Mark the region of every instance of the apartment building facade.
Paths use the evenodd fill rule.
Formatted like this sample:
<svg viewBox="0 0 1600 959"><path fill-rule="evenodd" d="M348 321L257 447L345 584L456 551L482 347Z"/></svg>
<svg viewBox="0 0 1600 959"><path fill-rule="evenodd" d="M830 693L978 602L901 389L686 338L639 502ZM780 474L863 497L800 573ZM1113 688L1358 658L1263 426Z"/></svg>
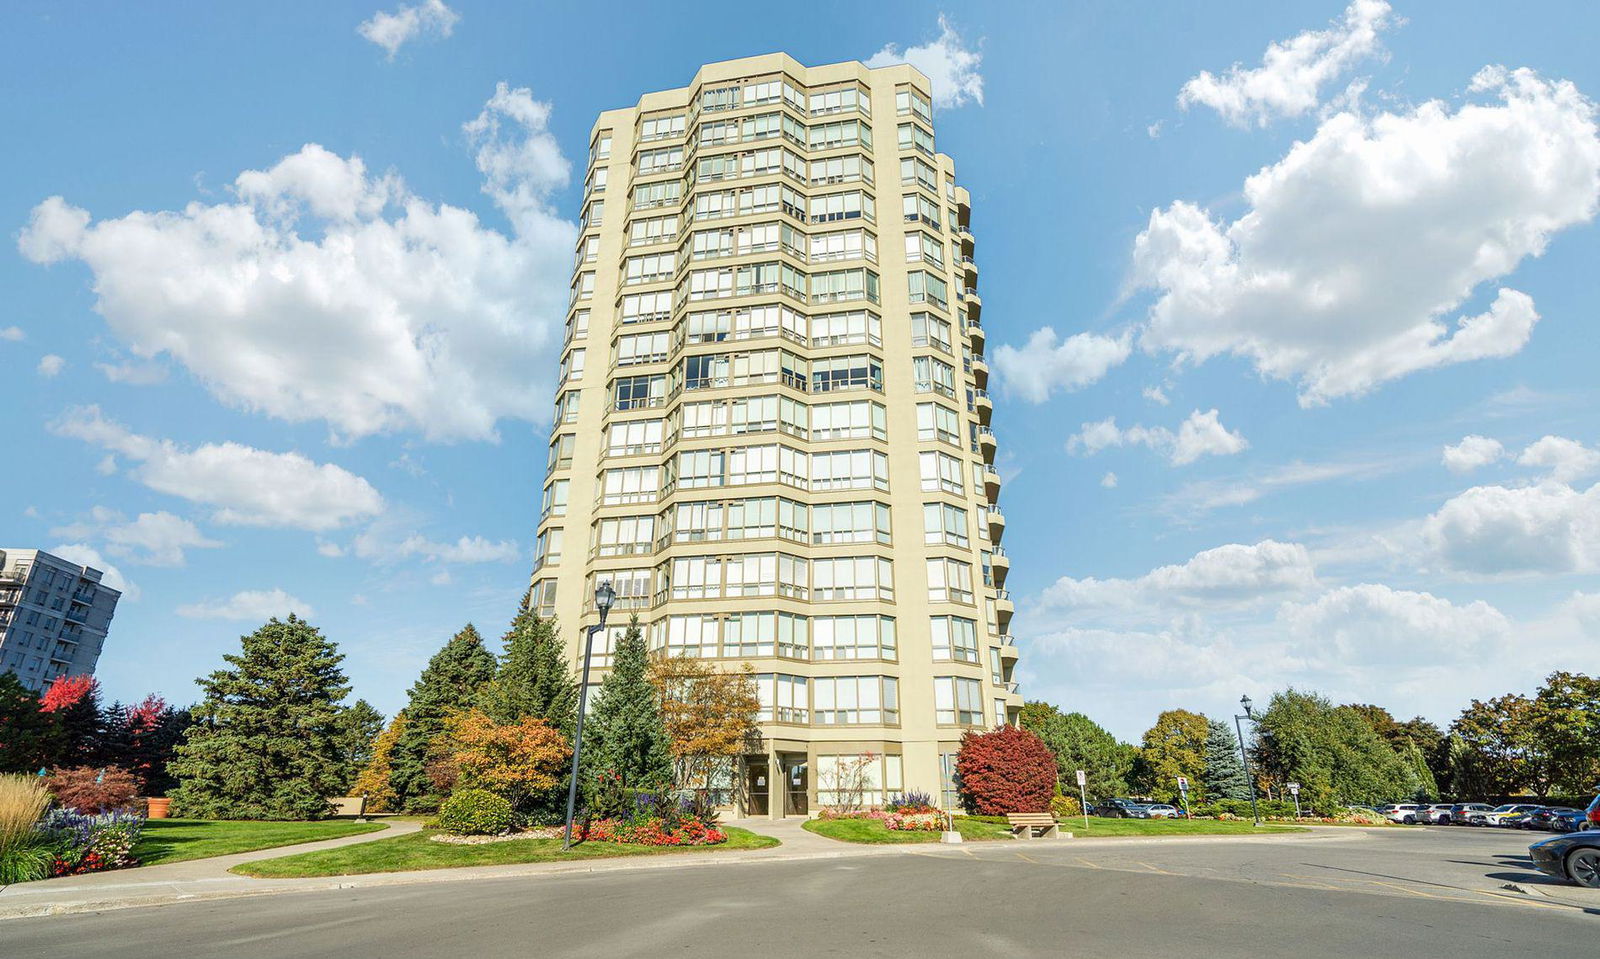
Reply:
<svg viewBox="0 0 1600 959"><path fill-rule="evenodd" d="M794 815L838 802L840 790L866 781L867 803L913 788L952 800L953 759L964 730L1014 721L1020 707L1001 513L969 192L956 184L954 161L936 150L929 80L907 64L875 69L853 62L812 68L778 53L704 66L687 87L644 95L635 107L603 112L593 129L531 583L538 611L559 617L576 664L597 583L609 580L618 594L606 632L596 637L595 665L603 671L616 638L636 614L654 650L754 669L761 698L761 746L742 759L731 794L751 814Z"/></svg>
<svg viewBox="0 0 1600 959"><path fill-rule="evenodd" d="M36 549L0 549L0 672L11 671L29 688L40 692L59 676L93 674L121 593L101 583L102 572Z"/></svg>

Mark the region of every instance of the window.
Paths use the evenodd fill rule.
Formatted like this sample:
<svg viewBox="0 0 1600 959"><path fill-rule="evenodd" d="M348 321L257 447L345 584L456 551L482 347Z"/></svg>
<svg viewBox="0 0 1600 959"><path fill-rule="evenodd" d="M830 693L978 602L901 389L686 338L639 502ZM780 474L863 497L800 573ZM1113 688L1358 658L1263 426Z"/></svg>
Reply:
<svg viewBox="0 0 1600 959"><path fill-rule="evenodd" d="M879 277L874 271L862 269L854 269L813 274L810 279L810 297L812 302L820 304L865 299L874 303L879 302Z"/></svg>
<svg viewBox="0 0 1600 959"><path fill-rule="evenodd" d="M637 184L633 189L632 210L642 210L677 205L682 199L682 182L677 179Z"/></svg>
<svg viewBox="0 0 1600 959"><path fill-rule="evenodd" d="M967 510L952 505L939 503L928 503L923 506L924 519L925 543L929 544L958 546L964 548L969 545L967 529Z"/></svg>
<svg viewBox="0 0 1600 959"><path fill-rule="evenodd" d="M668 656L685 656L695 658L710 658L718 656L717 633L717 620L713 616L690 615L668 616L664 623L659 622L652 629L654 641L653 646L664 648Z"/></svg>
<svg viewBox="0 0 1600 959"><path fill-rule="evenodd" d="M899 722L898 703L898 684L896 678L883 676L856 676L852 677L816 677L812 679L813 721L819 725L852 724L893 724ZM827 779L819 779L819 789Z"/></svg>
<svg viewBox="0 0 1600 959"><path fill-rule="evenodd" d="M549 445L549 452L547 462L547 471L570 468L576 440L575 434L568 433L557 436Z"/></svg>
<svg viewBox="0 0 1600 959"><path fill-rule="evenodd" d="M883 388L883 373L881 360L866 354L817 359L811 362L810 392L817 393L849 389L873 389L881 392Z"/></svg>
<svg viewBox="0 0 1600 959"><path fill-rule="evenodd" d="M684 156L683 146L670 147L641 151L638 158L638 174L642 176L673 171L682 168Z"/></svg>
<svg viewBox="0 0 1600 959"><path fill-rule="evenodd" d="M916 409L919 441L934 441L943 442L959 448L961 444L960 423L957 413L937 403L918 403Z"/></svg>
<svg viewBox="0 0 1600 959"><path fill-rule="evenodd" d="M823 807L848 803L858 806L880 806L886 799L900 796L903 791L902 756L890 754L880 757L870 755L819 755L816 761L818 801Z"/></svg>
<svg viewBox="0 0 1600 959"><path fill-rule="evenodd" d="M814 544L827 545L850 543L890 543L890 513L887 505L871 501L850 503L818 504L811 508L811 540Z"/></svg>
<svg viewBox="0 0 1600 959"><path fill-rule="evenodd" d="M930 628L932 640L933 658L937 661L954 661L975 663L979 661L976 621L959 617L937 616L930 619Z"/></svg>
<svg viewBox="0 0 1600 959"><path fill-rule="evenodd" d="M598 255L599 237L591 235L581 238L575 252L576 265L596 260Z"/></svg>
<svg viewBox="0 0 1600 959"><path fill-rule="evenodd" d="M1001 686L1004 682L1004 676L1000 650L990 646L988 653L991 683L996 686ZM1006 711L1002 708L997 712L997 716L1004 716Z"/></svg>
<svg viewBox="0 0 1600 959"><path fill-rule="evenodd" d="M605 518L596 522L594 549L597 556L617 556L647 553L653 549L653 544L656 518L652 515Z"/></svg>
<svg viewBox="0 0 1600 959"><path fill-rule="evenodd" d="M934 452L924 452L919 454L921 488L925 491L941 490L959 495L964 493L961 461L955 457L944 453Z"/></svg>
<svg viewBox="0 0 1600 959"><path fill-rule="evenodd" d="M805 724L809 722L807 677L768 673L755 675L755 680L760 707L757 717L758 721Z"/></svg>
<svg viewBox="0 0 1600 959"><path fill-rule="evenodd" d="M662 405L665 401L667 378L663 375L620 377L614 381L614 406L617 411L648 408Z"/></svg>
<svg viewBox="0 0 1600 959"><path fill-rule="evenodd" d="M908 275L908 298L911 303L931 302L943 309L948 309L948 285L944 279L933 274L921 271L910 271Z"/></svg>
<svg viewBox="0 0 1600 959"><path fill-rule="evenodd" d="M870 97L867 92L855 87L812 93L809 98L809 112L813 117L833 113L858 110L863 113L870 113Z"/></svg>
<svg viewBox="0 0 1600 959"><path fill-rule="evenodd" d="M881 321L878 314L862 310L823 314L810 319L810 346L820 347L868 343L875 346L881 345Z"/></svg>
<svg viewBox="0 0 1600 959"><path fill-rule="evenodd" d="M881 440L886 439L886 410L882 405L862 400L849 402L817 404L810 407L809 435L813 440L822 441L845 439L863 439L869 436Z"/></svg>
<svg viewBox="0 0 1600 959"><path fill-rule="evenodd" d="M811 454L811 490L816 491L855 489L888 489L888 468L886 454L868 450L847 450L843 451L819 451Z"/></svg>
<svg viewBox="0 0 1600 959"><path fill-rule="evenodd" d="M872 184L874 177L874 165L868 157L858 155L812 160L808 168L808 183L813 186L858 181Z"/></svg>
<svg viewBox="0 0 1600 959"><path fill-rule="evenodd" d="M855 259L865 259L870 262L876 262L877 252L875 236L865 230L858 229L816 235L809 238L809 262L818 263Z"/></svg>
<svg viewBox="0 0 1600 959"><path fill-rule="evenodd" d="M603 131L597 135L590 148L589 161L591 165L598 161L609 160L611 154L612 136L611 131Z"/></svg>
<svg viewBox="0 0 1600 959"><path fill-rule="evenodd" d="M536 538L534 562L533 567L536 571L546 565L551 565L559 563L562 553L562 545L565 531L561 528L552 528L542 533Z"/></svg>
<svg viewBox="0 0 1600 959"><path fill-rule="evenodd" d="M808 563L805 559L781 553L743 554L724 559L725 595L731 598L746 596L783 596L806 599L809 591Z"/></svg>
<svg viewBox="0 0 1600 959"><path fill-rule="evenodd" d="M723 623L723 656L747 658L778 656L794 659L806 659L808 623L806 617L782 612L731 613ZM802 709L807 705L801 688L802 695L798 704Z"/></svg>
<svg viewBox="0 0 1600 959"><path fill-rule="evenodd" d="M932 392L951 398L955 398L955 377L953 365L928 356L913 357L914 386L915 392Z"/></svg>
<svg viewBox="0 0 1600 959"><path fill-rule="evenodd" d="M685 131L686 116L682 115L675 116L654 117L643 120L641 124L639 140L648 141L682 136Z"/></svg>
<svg viewBox="0 0 1600 959"><path fill-rule="evenodd" d="M582 273L575 279L570 292L570 302L591 298L593 294L595 285L595 272L587 271Z"/></svg>
<svg viewBox="0 0 1600 959"><path fill-rule="evenodd" d="M659 468L655 466L647 466L604 470L602 480L602 505L610 505L628 503L650 503L657 499L659 488Z"/></svg>
<svg viewBox="0 0 1600 959"><path fill-rule="evenodd" d="M667 215L632 220L629 225L629 245L634 246L659 244L676 240L678 233L678 219L676 215Z"/></svg>
<svg viewBox="0 0 1600 959"><path fill-rule="evenodd" d="M860 190L810 197L807 207L809 222L814 223L832 222L853 219L864 219L871 223L875 218L875 204L871 195Z"/></svg>
<svg viewBox="0 0 1600 959"><path fill-rule="evenodd" d="M658 419L619 422L611 424L606 431L606 455L610 457L657 453L661 452L664 422Z"/></svg>
<svg viewBox="0 0 1600 959"><path fill-rule="evenodd" d="M680 453L669 462L668 488L692 489L723 486L724 482L726 452L719 450L687 451Z"/></svg>
<svg viewBox="0 0 1600 959"><path fill-rule="evenodd" d="M624 325L670 319L672 310L672 294L669 290L645 293L631 294L624 296L622 301L621 322Z"/></svg>
<svg viewBox="0 0 1600 959"><path fill-rule="evenodd" d="M571 381L582 380L586 361L586 348L571 349L563 359L559 369L558 385Z"/></svg>
<svg viewBox="0 0 1600 959"><path fill-rule="evenodd" d="M926 560L928 581L928 599L934 602L956 602L970 604L974 601L971 564L947 558L931 558Z"/></svg>
<svg viewBox="0 0 1600 959"><path fill-rule="evenodd" d="M952 353L952 326L950 322L931 313L916 313L911 316L912 347L934 347L946 353Z"/></svg>
<svg viewBox="0 0 1600 959"><path fill-rule="evenodd" d="M912 115L928 123L932 123L932 111L930 99L912 87L900 87L896 93L896 105L897 115Z"/></svg>
<svg viewBox="0 0 1600 959"><path fill-rule="evenodd" d="M908 186L919 186L933 193L937 194L937 173L933 167L918 157L906 157L901 159L900 167L901 173L901 184Z"/></svg>
<svg viewBox="0 0 1600 959"><path fill-rule="evenodd" d="M944 268L944 249L943 244L927 234L917 231L905 235L905 253L907 262L925 262L937 267Z"/></svg>
<svg viewBox="0 0 1600 959"><path fill-rule="evenodd" d="M825 150L859 145L868 149L872 147L871 128L869 124L859 120L852 119L811 125L807 130L807 148L813 150Z"/></svg>
<svg viewBox="0 0 1600 959"><path fill-rule="evenodd" d="M541 518L552 516L562 516L566 514L570 481L566 479L558 479L546 486L544 490L541 507Z"/></svg>
<svg viewBox="0 0 1600 959"><path fill-rule="evenodd" d="M577 390L569 390L561 393L555 405L554 422L562 424L577 422L580 409L581 399L581 392Z"/></svg>
<svg viewBox="0 0 1600 959"><path fill-rule="evenodd" d="M586 205L580 218L580 230L584 230L590 227L599 227L603 222L605 203L603 199L593 199Z"/></svg>
<svg viewBox="0 0 1600 959"><path fill-rule="evenodd" d="M629 285L659 281L672 278L675 268L675 254L668 252L626 258L624 265L624 284Z"/></svg>
<svg viewBox="0 0 1600 959"><path fill-rule="evenodd" d="M594 192L604 192L608 183L609 167L600 167L591 172L586 182L585 189L586 194Z"/></svg>
<svg viewBox="0 0 1600 959"><path fill-rule="evenodd" d="M896 654L895 620L891 617L868 615L814 617L811 622L812 638L812 656L816 661L870 659L895 660Z"/></svg>
<svg viewBox="0 0 1600 959"><path fill-rule="evenodd" d="M669 355L670 333L664 330L659 332L624 335L618 339L615 362L619 366L625 366L666 361Z"/></svg>
<svg viewBox="0 0 1600 959"><path fill-rule="evenodd" d="M909 194L902 197L903 218L906 222L922 222L930 225L936 230L940 229L940 208L936 203L919 194Z"/></svg>
<svg viewBox="0 0 1600 959"><path fill-rule="evenodd" d="M876 557L834 557L812 559L811 564L811 580L812 598L819 601L842 600L868 600L875 599L893 601L893 583L892 560Z"/></svg>
<svg viewBox="0 0 1600 959"><path fill-rule="evenodd" d="M943 724L980 725L984 722L981 702L981 685L978 680L959 677L935 677L935 689L936 722Z"/></svg>
<svg viewBox="0 0 1600 959"><path fill-rule="evenodd" d="M915 149L929 156L934 155L934 139L932 134L916 124L912 123L902 123L897 128L899 149L905 150Z"/></svg>

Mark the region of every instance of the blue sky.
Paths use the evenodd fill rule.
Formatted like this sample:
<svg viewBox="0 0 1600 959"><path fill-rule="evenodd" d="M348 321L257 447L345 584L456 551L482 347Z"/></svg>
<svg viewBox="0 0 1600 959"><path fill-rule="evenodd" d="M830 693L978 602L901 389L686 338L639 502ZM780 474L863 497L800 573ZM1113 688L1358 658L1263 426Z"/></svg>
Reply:
<svg viewBox="0 0 1600 959"><path fill-rule="evenodd" d="M109 697L192 699L193 683L267 613L300 607L345 649L356 692L390 713L426 658L465 620L498 637L526 580L586 135L597 112L688 81L699 63L784 49L805 63L906 56L935 78L940 142L971 192L992 361L1025 688L1136 738L1161 709L1182 706L1223 715L1243 691L1259 698L1287 682L1447 722L1468 699L1532 687L1549 668L1586 668L1600 651L1600 447L1594 327L1600 150L1591 98L1600 95L1592 44L1600 15L1588 4L1421 3L966 5L812 3L805 14L758 4L736 16L608 15L609 44L586 40L593 4L367 3L9 5L0 32L0 126L10 134L0 182L0 376L9 388L4 545L65 547L129 583L98 671Z"/></svg>

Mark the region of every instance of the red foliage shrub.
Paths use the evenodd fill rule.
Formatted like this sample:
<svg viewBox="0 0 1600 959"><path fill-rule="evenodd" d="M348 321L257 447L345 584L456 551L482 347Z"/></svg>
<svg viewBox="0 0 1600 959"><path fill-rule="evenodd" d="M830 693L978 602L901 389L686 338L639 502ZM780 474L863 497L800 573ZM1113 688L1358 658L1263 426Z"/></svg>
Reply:
<svg viewBox="0 0 1600 959"><path fill-rule="evenodd" d="M969 810L978 815L999 815L1018 812L1048 812L1056 781L1057 769L1054 756L1039 737L1019 727L1004 726L991 732L981 733L970 731L964 735L955 764L961 798Z"/></svg>
<svg viewBox="0 0 1600 959"><path fill-rule="evenodd" d="M130 771L118 766L97 767L82 766L72 768L54 767L44 783L61 805L84 814L95 814L131 808L139 791L139 781Z"/></svg>
<svg viewBox="0 0 1600 959"><path fill-rule="evenodd" d="M40 699L40 709L44 712L55 712L76 705L97 686L97 682L92 676L79 675L77 676L60 676L45 690Z"/></svg>

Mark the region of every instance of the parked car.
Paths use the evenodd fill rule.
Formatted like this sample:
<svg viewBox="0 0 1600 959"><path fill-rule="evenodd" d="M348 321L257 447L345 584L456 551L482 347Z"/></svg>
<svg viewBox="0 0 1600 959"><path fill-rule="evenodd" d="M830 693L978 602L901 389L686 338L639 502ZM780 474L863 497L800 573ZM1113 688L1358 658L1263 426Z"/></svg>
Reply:
<svg viewBox="0 0 1600 959"><path fill-rule="evenodd" d="M1419 822L1430 824L1448 824L1450 820L1450 813L1453 808L1452 804L1432 804L1420 807L1417 816Z"/></svg>
<svg viewBox="0 0 1600 959"><path fill-rule="evenodd" d="M1143 805L1131 799L1125 798L1111 798L1102 800L1091 808L1090 812L1094 815L1107 818L1134 818L1131 811Z"/></svg>
<svg viewBox="0 0 1600 959"><path fill-rule="evenodd" d="M1586 811L1574 810L1569 812L1560 812L1551 817L1549 827L1553 832L1563 833L1580 832L1590 827Z"/></svg>
<svg viewBox="0 0 1600 959"><path fill-rule="evenodd" d="M1395 823L1414 824L1419 821L1419 814L1422 807L1416 804L1391 804L1380 808L1379 813Z"/></svg>
<svg viewBox="0 0 1600 959"><path fill-rule="evenodd" d="M1493 826L1502 826L1509 825L1525 814L1539 808L1536 804L1516 803L1509 803L1496 807L1484 816L1485 824Z"/></svg>
<svg viewBox="0 0 1600 959"><path fill-rule="evenodd" d="M1600 794L1597 794L1595 798L1587 808L1586 815L1591 829L1600 829Z"/></svg>
<svg viewBox="0 0 1600 959"><path fill-rule="evenodd" d="M1553 830L1552 820L1557 816L1563 813L1579 811L1571 807L1542 807L1528 815L1525 828L1537 830Z"/></svg>
<svg viewBox="0 0 1600 959"><path fill-rule="evenodd" d="M1600 888L1600 831L1590 830L1551 838L1532 844L1528 850L1534 866L1546 874L1592 888Z"/></svg>
<svg viewBox="0 0 1600 959"><path fill-rule="evenodd" d="M1448 822L1461 825L1485 825L1487 821L1486 816L1494 810L1486 804L1480 803L1460 803L1453 806L1449 815Z"/></svg>
<svg viewBox="0 0 1600 959"><path fill-rule="evenodd" d="M1169 804L1158 803L1146 806L1138 818L1158 819L1179 817L1180 813L1177 808Z"/></svg>

